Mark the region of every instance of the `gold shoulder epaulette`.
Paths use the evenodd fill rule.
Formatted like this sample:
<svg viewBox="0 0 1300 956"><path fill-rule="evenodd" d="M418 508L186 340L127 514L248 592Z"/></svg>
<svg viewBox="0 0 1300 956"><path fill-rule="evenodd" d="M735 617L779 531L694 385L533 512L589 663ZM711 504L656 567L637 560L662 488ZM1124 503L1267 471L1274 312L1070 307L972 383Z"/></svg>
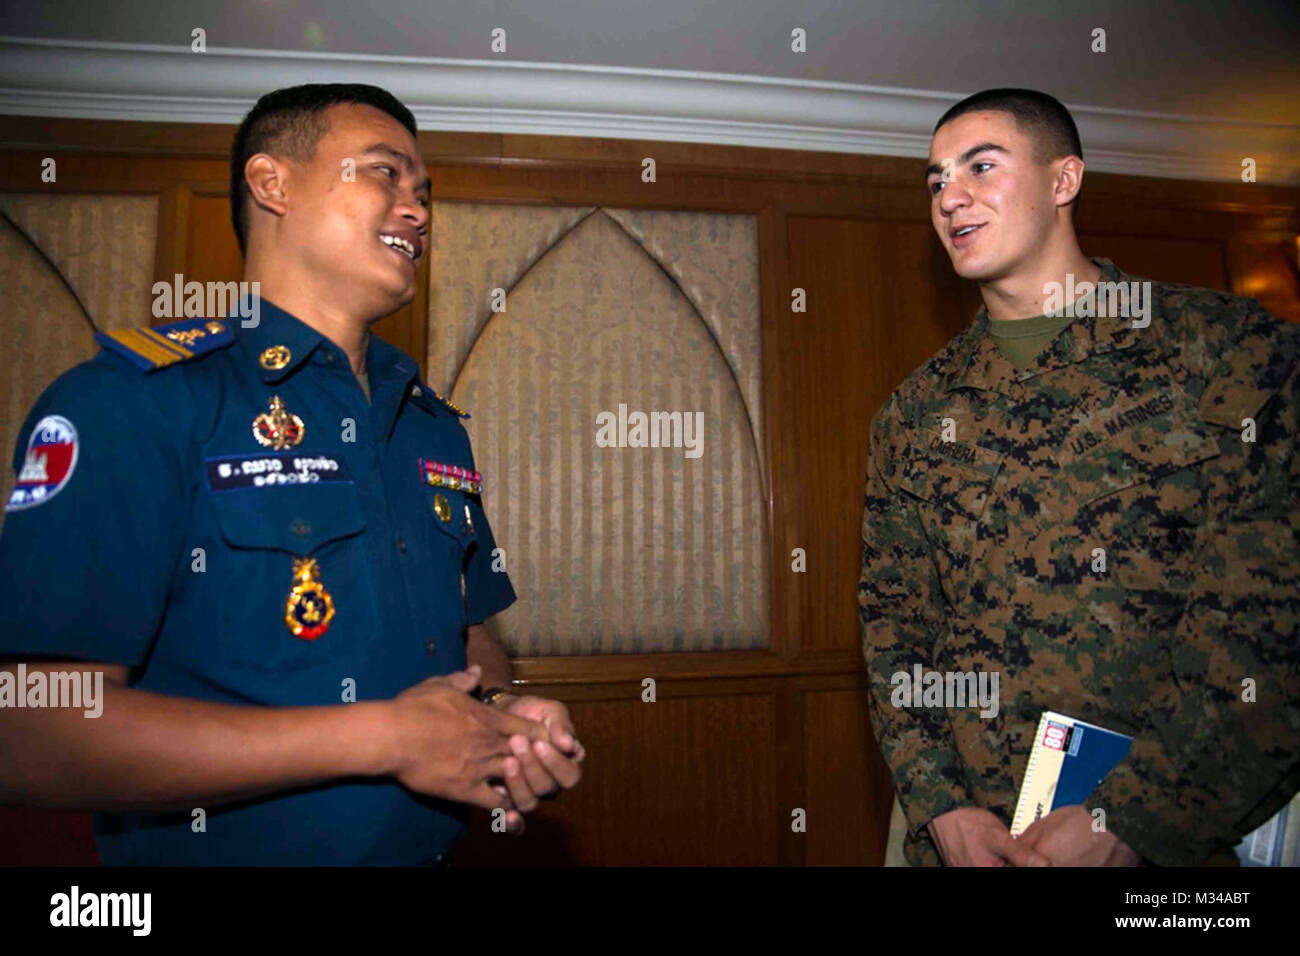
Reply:
<svg viewBox="0 0 1300 956"><path fill-rule="evenodd" d="M430 389L435 399L453 412L459 417L467 419L471 417L469 413L460 408L460 407L443 396L435 390Z"/></svg>
<svg viewBox="0 0 1300 956"><path fill-rule="evenodd" d="M231 344L235 338L226 321L199 318L184 320L160 326L119 329L96 333L95 339L101 346L122 356L146 372L191 359Z"/></svg>

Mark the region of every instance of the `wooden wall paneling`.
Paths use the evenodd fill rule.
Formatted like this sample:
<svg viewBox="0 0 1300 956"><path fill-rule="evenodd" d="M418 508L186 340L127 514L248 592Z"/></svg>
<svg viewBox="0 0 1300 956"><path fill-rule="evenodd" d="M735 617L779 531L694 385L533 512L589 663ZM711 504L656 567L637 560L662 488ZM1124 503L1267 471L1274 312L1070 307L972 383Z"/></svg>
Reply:
<svg viewBox="0 0 1300 956"><path fill-rule="evenodd" d="M188 266L188 250L190 238L190 218L193 199L193 192L181 182L164 185L159 191L158 220L153 278L155 283L160 282L173 283L175 273L185 273ZM154 325L163 324L170 319L153 317L150 308L141 317L139 325L149 324Z"/></svg>
<svg viewBox="0 0 1300 956"><path fill-rule="evenodd" d="M222 182L228 177L228 165L218 161L169 158L143 155L94 154L83 151L62 152L58 150L8 151L0 141L0 189L73 193L157 193L169 185ZM57 162L56 182L42 183L39 177L40 165L45 156L52 156Z"/></svg>
<svg viewBox="0 0 1300 956"><path fill-rule="evenodd" d="M163 123L0 115L0 148L7 150L51 150L133 155L142 158L229 157L235 128L228 124L194 123Z"/></svg>
<svg viewBox="0 0 1300 956"><path fill-rule="evenodd" d="M856 649L860 641L855 588L861 559L860 522L870 419L903 377L945 344L964 324L960 285L928 223L885 223L824 217L791 217L788 222L791 284L808 292L808 313L785 318L779 348L789 376L786 433L798 437L791 453L773 459L787 469L775 477L776 483L795 490L789 503L789 520L797 523L799 540L810 542L808 569L801 586L798 619L802 622L803 654Z"/></svg>
<svg viewBox="0 0 1300 956"><path fill-rule="evenodd" d="M567 684L602 684L660 675L678 680L700 680L722 673L735 677L777 676L837 673L853 663L852 655L844 654L806 659L784 660L771 650L748 650L744 651L675 653L645 655L620 654L562 657L524 657L514 659L516 681L524 686Z"/></svg>
<svg viewBox="0 0 1300 956"><path fill-rule="evenodd" d="M776 799L779 684L770 680L658 683L656 702L643 702L640 683L582 691L564 685L537 690L567 701L588 756L581 785L527 818L528 833L519 840L491 831L489 814L475 811L470 835L453 851L452 864L556 864L593 861L609 865L770 865L778 861L779 831L784 819Z"/></svg>
<svg viewBox="0 0 1300 956"><path fill-rule="evenodd" d="M772 203L758 214L762 340L765 461L768 472L766 477L771 578L770 597L771 648L784 661L793 661L801 651L797 593L803 579L791 570L798 529L786 501L787 485L776 476L790 473L795 464L786 460L795 443L784 436L791 403L795 400L784 373L785 364L781 357L781 337L791 306L786 211L780 203Z"/></svg>
<svg viewBox="0 0 1300 956"><path fill-rule="evenodd" d="M226 184L198 184L191 189L188 237L186 248L184 276L186 281L197 281L202 283L238 281L242 279L244 264L231 223L230 206Z"/></svg>
<svg viewBox="0 0 1300 956"><path fill-rule="evenodd" d="M439 173L434 166L500 168L516 165L594 170L619 167L639 170L641 158L652 154L659 164L697 176L762 181L772 191L786 184L862 184L873 190L892 185L919 191L925 165L924 159L689 143L645 142L569 136L425 131L417 139L437 184ZM145 123L0 115L0 148L5 158L24 152L67 155L92 154L95 162L125 158L128 163L214 161L225 176L233 127L219 124ZM1139 206L1156 209L1211 209L1252 216L1281 215L1293 229L1300 188L1230 182L1202 182L1088 172L1083 216L1105 217ZM1081 217L1081 229L1092 226ZM203 178L184 172L184 178Z"/></svg>
<svg viewBox="0 0 1300 956"><path fill-rule="evenodd" d="M829 747L842 745L843 741L823 738L809 742L805 739L806 698L796 680L788 678L781 681L776 696L776 721L773 737L776 776L774 781L776 818L774 824L780 834L776 862L783 866L804 865L809 862L807 831L808 822L807 759L809 754L821 754ZM801 830L794 830L796 811L801 811ZM861 827L863 821L859 818L856 822Z"/></svg>
<svg viewBox="0 0 1300 956"><path fill-rule="evenodd" d="M374 334L405 352L417 361L422 379L427 376L428 354L428 323L429 259L426 255L420 264L417 271L415 296L411 302L392 314L379 320L371 327Z"/></svg>
<svg viewBox="0 0 1300 956"><path fill-rule="evenodd" d="M1233 293L1257 298L1272 314L1288 321L1300 323L1300 237L1271 231L1235 235L1228 240L1225 256Z"/></svg>
<svg viewBox="0 0 1300 956"><path fill-rule="evenodd" d="M1154 280L1227 290L1228 282L1225 261L1225 245L1222 240L1193 238L1159 238L1099 233L1080 233L1079 238L1081 247L1086 255L1103 257L1112 260L1118 267L1132 275Z"/></svg>
<svg viewBox="0 0 1300 956"><path fill-rule="evenodd" d="M805 688L802 693L805 711L802 737L805 754L805 805L808 811L807 862L812 865L881 865L884 860L894 794L891 773L879 752L870 722L865 675L848 687Z"/></svg>

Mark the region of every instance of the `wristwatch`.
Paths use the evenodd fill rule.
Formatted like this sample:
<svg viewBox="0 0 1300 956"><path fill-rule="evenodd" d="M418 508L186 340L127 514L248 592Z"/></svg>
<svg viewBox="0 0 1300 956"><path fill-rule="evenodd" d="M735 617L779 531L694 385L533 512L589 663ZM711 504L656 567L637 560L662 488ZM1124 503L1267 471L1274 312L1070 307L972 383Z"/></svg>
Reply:
<svg viewBox="0 0 1300 956"><path fill-rule="evenodd" d="M476 695L479 701L489 706L494 706L497 699L503 696L511 695L513 692L509 687L494 687L479 691Z"/></svg>

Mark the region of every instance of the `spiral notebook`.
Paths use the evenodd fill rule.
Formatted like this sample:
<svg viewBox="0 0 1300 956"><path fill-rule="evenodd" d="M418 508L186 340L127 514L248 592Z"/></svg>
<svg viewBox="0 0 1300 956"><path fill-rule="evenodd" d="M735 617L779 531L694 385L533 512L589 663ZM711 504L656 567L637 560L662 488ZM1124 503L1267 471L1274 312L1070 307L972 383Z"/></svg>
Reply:
<svg viewBox="0 0 1300 956"><path fill-rule="evenodd" d="M1036 820L1060 807L1083 804L1102 780L1128 753L1133 738L1050 710L1041 716L1029 758L1010 833L1017 837Z"/></svg>

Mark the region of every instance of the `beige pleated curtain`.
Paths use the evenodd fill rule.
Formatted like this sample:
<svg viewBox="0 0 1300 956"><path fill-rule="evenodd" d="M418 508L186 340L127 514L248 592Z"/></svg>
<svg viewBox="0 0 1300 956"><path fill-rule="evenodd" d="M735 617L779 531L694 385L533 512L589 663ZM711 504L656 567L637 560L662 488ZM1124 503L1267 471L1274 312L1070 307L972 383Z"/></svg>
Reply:
<svg viewBox="0 0 1300 956"><path fill-rule="evenodd" d="M520 600L496 622L501 636L518 656L753 649L769 647L756 219L751 216L479 203L435 203L430 233L429 381L473 414L467 423L485 482L484 502ZM60 373L95 353L91 330L147 325L157 217L157 198L141 196L0 194L0 269L5 375L0 391L0 441L10 454L25 415L43 388ZM686 448L597 447L597 415L620 412L673 412L703 418L699 457L688 457ZM2 485L6 499L14 478L7 460Z"/></svg>
<svg viewBox="0 0 1300 956"><path fill-rule="evenodd" d="M761 364L756 220L749 216L590 208L437 202L432 213L428 360L430 382L473 415L467 423L485 482L484 502L520 601L500 617L500 634L517 656L755 649L769 646L765 515L761 431ZM698 459L683 448L597 447L598 414L617 414L624 411L702 413L703 437Z"/></svg>

